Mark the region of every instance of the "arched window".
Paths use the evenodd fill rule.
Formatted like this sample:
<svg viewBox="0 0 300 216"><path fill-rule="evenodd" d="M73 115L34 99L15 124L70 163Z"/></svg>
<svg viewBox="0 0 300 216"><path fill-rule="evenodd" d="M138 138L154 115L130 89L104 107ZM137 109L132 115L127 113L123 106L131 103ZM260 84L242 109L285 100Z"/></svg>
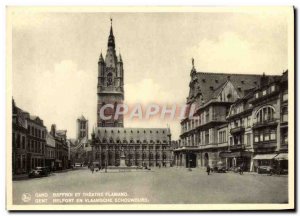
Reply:
<svg viewBox="0 0 300 216"><path fill-rule="evenodd" d="M112 84L112 73L108 73L107 78L107 86L111 86Z"/></svg>
<svg viewBox="0 0 300 216"><path fill-rule="evenodd" d="M274 115L275 109L271 106L267 106L260 108L256 113L256 117L257 123L260 123L274 120Z"/></svg>

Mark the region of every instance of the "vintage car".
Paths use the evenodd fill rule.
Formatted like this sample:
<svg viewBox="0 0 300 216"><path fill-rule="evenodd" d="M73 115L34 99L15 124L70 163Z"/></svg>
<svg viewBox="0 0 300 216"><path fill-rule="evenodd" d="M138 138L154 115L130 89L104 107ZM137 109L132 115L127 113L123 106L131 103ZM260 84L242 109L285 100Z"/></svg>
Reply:
<svg viewBox="0 0 300 216"><path fill-rule="evenodd" d="M222 173L226 173L227 170L224 164L222 163L224 162L219 161L215 167L213 167L213 172Z"/></svg>
<svg viewBox="0 0 300 216"><path fill-rule="evenodd" d="M31 171L28 175L29 178L39 177L48 176L49 174L49 169L46 167L36 167L35 169L31 170Z"/></svg>
<svg viewBox="0 0 300 216"><path fill-rule="evenodd" d="M258 166L257 171L259 174L265 174L263 173L267 174L270 174L272 171L272 167L268 165L261 165L263 166Z"/></svg>

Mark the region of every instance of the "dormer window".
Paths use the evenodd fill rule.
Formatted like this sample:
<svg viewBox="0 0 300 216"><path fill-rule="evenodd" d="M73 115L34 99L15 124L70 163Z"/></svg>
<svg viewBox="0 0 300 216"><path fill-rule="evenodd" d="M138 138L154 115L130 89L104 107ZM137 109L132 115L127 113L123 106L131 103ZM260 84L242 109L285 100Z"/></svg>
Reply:
<svg viewBox="0 0 300 216"><path fill-rule="evenodd" d="M241 83L244 84L244 80L242 80Z"/></svg>
<svg viewBox="0 0 300 216"><path fill-rule="evenodd" d="M202 82L205 83L207 81L204 79L202 79Z"/></svg>
<svg viewBox="0 0 300 216"><path fill-rule="evenodd" d="M215 83L218 83L218 80L215 80Z"/></svg>
<svg viewBox="0 0 300 216"><path fill-rule="evenodd" d="M210 90L214 90L213 86L210 86Z"/></svg>

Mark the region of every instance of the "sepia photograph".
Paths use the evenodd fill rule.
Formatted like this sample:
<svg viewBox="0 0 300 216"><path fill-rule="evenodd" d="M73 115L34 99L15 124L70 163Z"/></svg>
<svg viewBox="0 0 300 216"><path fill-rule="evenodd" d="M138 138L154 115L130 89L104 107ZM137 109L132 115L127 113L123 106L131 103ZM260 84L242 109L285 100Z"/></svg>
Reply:
<svg viewBox="0 0 300 216"><path fill-rule="evenodd" d="M295 208L294 131L294 7L7 7L7 52L7 74L6 189L8 210L160 210L290 210Z"/></svg>

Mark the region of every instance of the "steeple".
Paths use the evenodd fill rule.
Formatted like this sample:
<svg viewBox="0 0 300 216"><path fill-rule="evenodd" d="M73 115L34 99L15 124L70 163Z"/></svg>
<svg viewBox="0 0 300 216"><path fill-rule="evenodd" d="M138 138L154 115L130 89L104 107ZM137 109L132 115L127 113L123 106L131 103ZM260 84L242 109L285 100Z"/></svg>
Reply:
<svg viewBox="0 0 300 216"><path fill-rule="evenodd" d="M119 62L123 63L122 62L122 58L120 52L119 54Z"/></svg>
<svg viewBox="0 0 300 216"><path fill-rule="evenodd" d="M111 48L115 49L115 44L113 32L112 23L112 18L110 18L111 23L110 34L108 40L108 47L113 47Z"/></svg>
<svg viewBox="0 0 300 216"><path fill-rule="evenodd" d="M99 61L97 61L103 63L104 61L102 53L102 51L99 58Z"/></svg>

